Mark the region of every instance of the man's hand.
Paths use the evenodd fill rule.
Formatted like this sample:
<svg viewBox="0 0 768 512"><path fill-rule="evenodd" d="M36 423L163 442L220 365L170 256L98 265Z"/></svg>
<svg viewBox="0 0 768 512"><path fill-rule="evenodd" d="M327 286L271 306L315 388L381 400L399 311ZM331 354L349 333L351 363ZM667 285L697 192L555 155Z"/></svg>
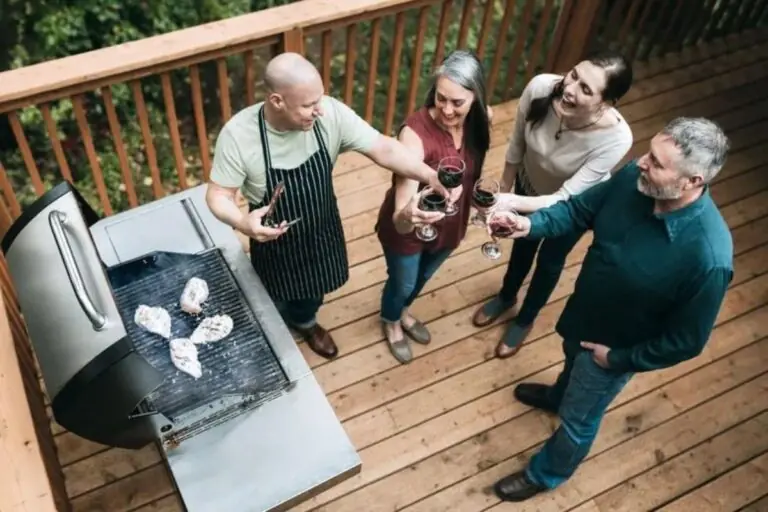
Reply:
<svg viewBox="0 0 768 512"><path fill-rule="evenodd" d="M241 232L261 243L277 239L290 229L285 221L275 228L263 225L263 218L269 209L268 205L254 210L244 217L238 228Z"/></svg>
<svg viewBox="0 0 768 512"><path fill-rule="evenodd" d="M531 225L530 219L524 216L518 215L514 213L497 210L491 213L486 224L489 235L494 236L491 229L495 219L503 224L512 228L513 232L510 238L524 238L530 233Z"/></svg>
<svg viewBox="0 0 768 512"><path fill-rule="evenodd" d="M595 363L599 366L605 369L609 369L610 365L608 361L608 355L610 351L610 348L604 345L588 342L581 342L582 348L586 349L592 352L592 356Z"/></svg>
<svg viewBox="0 0 768 512"><path fill-rule="evenodd" d="M447 200L447 204L454 204L460 199L463 192L463 184L455 188L448 189L449 194Z"/></svg>
<svg viewBox="0 0 768 512"><path fill-rule="evenodd" d="M430 174L429 181L426 185L425 189L428 188L435 192L439 193L448 200L451 201L452 193L440 183L437 172L434 171Z"/></svg>
<svg viewBox="0 0 768 512"><path fill-rule="evenodd" d="M424 211L419 209L419 205L421 198L434 192L430 187L425 187L422 191L414 195L404 209L399 214L400 219L414 225L432 224L443 219L445 215L443 212L433 211Z"/></svg>

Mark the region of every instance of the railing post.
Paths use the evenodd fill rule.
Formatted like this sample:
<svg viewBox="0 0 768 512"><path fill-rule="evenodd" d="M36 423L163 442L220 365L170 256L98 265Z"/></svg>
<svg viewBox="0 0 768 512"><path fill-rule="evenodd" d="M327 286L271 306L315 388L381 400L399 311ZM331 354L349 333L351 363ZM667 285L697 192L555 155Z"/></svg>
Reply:
<svg viewBox="0 0 768 512"><path fill-rule="evenodd" d="M590 44L595 33L598 17L603 0L571 0L565 2L558 20L553 44L550 51L553 52L548 60L552 65L548 71L560 73L568 70L586 56L590 49Z"/></svg>
<svg viewBox="0 0 768 512"><path fill-rule="evenodd" d="M304 55L304 35L302 27L296 27L283 33L278 49L279 53L290 52L298 53Z"/></svg>
<svg viewBox="0 0 768 512"><path fill-rule="evenodd" d="M69 510L63 476L57 456L42 395L33 364L22 345L29 341L20 338L24 335L16 330L17 338L13 335L5 297L0 289L0 452L3 458L0 468L0 511L19 511L52 512Z"/></svg>

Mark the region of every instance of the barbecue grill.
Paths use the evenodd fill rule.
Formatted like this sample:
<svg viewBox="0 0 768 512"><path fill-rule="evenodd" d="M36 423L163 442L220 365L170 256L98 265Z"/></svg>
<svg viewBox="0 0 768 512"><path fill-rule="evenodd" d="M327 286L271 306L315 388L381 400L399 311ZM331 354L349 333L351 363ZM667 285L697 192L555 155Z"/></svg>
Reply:
<svg viewBox="0 0 768 512"><path fill-rule="evenodd" d="M284 508L360 471L360 460L232 230L214 218L204 203L204 185L102 220L70 183L61 183L29 206L4 237L2 245L57 422L73 433L104 445L136 449L155 442L161 449L188 511L264 511ZM171 318L172 338L188 337L203 318L223 313L233 318L233 331L222 341L197 346L203 374L198 380L178 370L171 362L168 341L136 325L133 315L140 304L167 309ZM210 293L199 316L182 312L178 300L187 281L194 276L206 280Z"/></svg>

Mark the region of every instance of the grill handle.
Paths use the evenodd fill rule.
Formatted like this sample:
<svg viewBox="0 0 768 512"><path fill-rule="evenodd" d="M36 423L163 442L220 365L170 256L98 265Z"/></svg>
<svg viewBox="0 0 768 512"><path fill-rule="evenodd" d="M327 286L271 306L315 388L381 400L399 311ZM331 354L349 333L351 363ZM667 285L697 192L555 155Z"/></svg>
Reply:
<svg viewBox="0 0 768 512"><path fill-rule="evenodd" d="M60 211L55 210L50 212L49 217L49 224L71 284L73 288L75 295L81 307L96 331L102 330L106 325L107 321L106 317L97 310L87 290L82 276L76 261L64 228L67 221L67 215Z"/></svg>
<svg viewBox="0 0 768 512"><path fill-rule="evenodd" d="M197 210L188 198L186 198L181 201L194 227L201 239L206 250L214 248L215 245L207 230L204 226L203 222Z"/></svg>

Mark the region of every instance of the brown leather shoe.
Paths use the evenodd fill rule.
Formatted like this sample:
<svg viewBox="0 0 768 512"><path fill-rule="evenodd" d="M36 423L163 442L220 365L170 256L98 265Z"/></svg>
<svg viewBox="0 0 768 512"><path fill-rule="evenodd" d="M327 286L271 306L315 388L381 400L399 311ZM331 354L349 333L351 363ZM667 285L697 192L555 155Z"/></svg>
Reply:
<svg viewBox="0 0 768 512"><path fill-rule="evenodd" d="M330 333L317 323L314 326L308 329L297 329L312 350L322 357L329 359L336 357L338 353L338 349Z"/></svg>
<svg viewBox="0 0 768 512"><path fill-rule="evenodd" d="M500 359L504 359L509 358L517 354L521 348L522 344L512 347L507 346L504 341L500 341L497 345L495 351L495 355Z"/></svg>
<svg viewBox="0 0 768 512"><path fill-rule="evenodd" d="M497 295L496 295L476 310L472 318L473 325L477 327L484 327L491 324L508 310L516 306L516 300L510 303L506 303ZM517 314L513 311L513 316Z"/></svg>
<svg viewBox="0 0 768 512"><path fill-rule="evenodd" d="M503 359L511 357L517 354L522 347L525 340L532 330L533 324L524 327L519 325L514 319L509 325L503 337L496 347L495 353L496 357Z"/></svg>

